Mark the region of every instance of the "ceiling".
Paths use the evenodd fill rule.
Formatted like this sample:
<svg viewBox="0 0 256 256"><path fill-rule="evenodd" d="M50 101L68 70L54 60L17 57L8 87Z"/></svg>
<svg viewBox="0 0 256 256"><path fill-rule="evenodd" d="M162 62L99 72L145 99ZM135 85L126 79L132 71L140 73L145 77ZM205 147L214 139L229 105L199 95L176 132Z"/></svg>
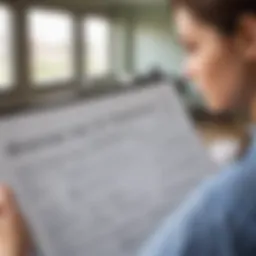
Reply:
<svg viewBox="0 0 256 256"><path fill-rule="evenodd" d="M72 0L72 2L78 2L87 3L85 2L92 3L109 4L130 4L134 5L149 4L162 4L166 1L164 0L90 0ZM69 0L58 0L65 2Z"/></svg>
<svg viewBox="0 0 256 256"><path fill-rule="evenodd" d="M161 9L165 9L166 3L167 5L168 0L0 0L8 3L9 4L16 4L21 8L20 6L24 7L28 5L35 4L42 6L49 6L54 7L55 5L58 9L60 7L67 8L83 12L93 10L107 9L111 8L112 11L114 7L115 8L120 8L124 10L128 7L134 8L141 8L144 10L148 9L155 10L156 7L160 7Z"/></svg>
<svg viewBox="0 0 256 256"><path fill-rule="evenodd" d="M62 4L68 4L84 6L87 5L102 5L106 6L111 5L133 5L131 6L143 5L147 6L148 5L159 5L161 6L165 4L166 2L166 0L32 0L32 1L36 2L40 2L44 3L47 2ZM16 0L12 0L14 1Z"/></svg>

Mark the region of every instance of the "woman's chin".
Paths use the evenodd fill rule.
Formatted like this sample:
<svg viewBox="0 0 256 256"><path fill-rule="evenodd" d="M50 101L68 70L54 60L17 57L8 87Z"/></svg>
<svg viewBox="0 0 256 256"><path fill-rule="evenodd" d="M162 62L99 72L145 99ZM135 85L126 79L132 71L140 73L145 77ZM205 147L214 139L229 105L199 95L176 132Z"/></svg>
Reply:
<svg viewBox="0 0 256 256"><path fill-rule="evenodd" d="M208 110L213 114L219 114L227 112L233 109L231 108L233 107L228 106L227 104L223 104L219 102L208 102Z"/></svg>

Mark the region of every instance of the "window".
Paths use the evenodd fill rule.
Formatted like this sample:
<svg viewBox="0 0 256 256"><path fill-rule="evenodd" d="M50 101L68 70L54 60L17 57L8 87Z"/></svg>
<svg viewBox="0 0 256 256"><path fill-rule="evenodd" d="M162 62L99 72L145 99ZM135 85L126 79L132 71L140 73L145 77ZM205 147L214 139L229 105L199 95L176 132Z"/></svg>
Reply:
<svg viewBox="0 0 256 256"><path fill-rule="evenodd" d="M11 13L9 9L3 5L0 5L0 59L0 91L8 89L12 86L14 81L13 70L12 45L12 34L11 36L12 28L12 20Z"/></svg>
<svg viewBox="0 0 256 256"><path fill-rule="evenodd" d="M67 14L62 12L58 12L38 10L32 9L29 13L29 35L31 54L30 58L31 70L31 80L34 85L39 86L51 86L55 82L65 82L73 78L74 71L73 68L73 59L72 32L73 26L71 17Z"/></svg>
<svg viewBox="0 0 256 256"><path fill-rule="evenodd" d="M109 55L110 57L109 49L110 49L109 45L110 39L110 26L109 22L106 18L102 17L98 17L90 16L85 19L84 24L84 33L85 55L85 76L92 77L105 76L109 71L110 63Z"/></svg>

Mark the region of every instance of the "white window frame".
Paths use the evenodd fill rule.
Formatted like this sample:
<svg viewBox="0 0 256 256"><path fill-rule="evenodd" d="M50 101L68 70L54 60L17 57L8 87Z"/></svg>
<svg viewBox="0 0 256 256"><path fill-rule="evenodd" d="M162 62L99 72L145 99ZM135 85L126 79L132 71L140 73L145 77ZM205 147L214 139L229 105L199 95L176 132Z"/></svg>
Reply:
<svg viewBox="0 0 256 256"><path fill-rule="evenodd" d="M74 81L76 80L76 74L75 57L76 59L75 52L75 42L76 38L74 36L74 29L76 20L74 18L74 13L68 10L55 7L33 5L28 8L26 15L28 35L27 34L28 39L27 42L29 46L30 41L29 20L29 15L31 11L47 12L55 14L63 14L68 16L70 20L71 24L71 41L70 43L71 47L70 51L71 57L70 55L71 74L70 78L65 79L59 78L61 79L55 78L57 79L49 79L49 81L44 81L40 82L36 81L33 81L32 76L33 78L33 69L32 64L33 66L32 55L31 57L32 52L30 51L28 55L29 77L30 77L29 81L29 85L32 91L47 91L62 90L70 88L74 85Z"/></svg>
<svg viewBox="0 0 256 256"><path fill-rule="evenodd" d="M82 25L82 37L83 53L85 53L83 57L83 83L94 80L100 80L107 76L111 74L112 70L112 61L111 46L112 42L111 41L112 37L111 32L112 34L112 24L111 20L109 16L103 13L95 13L91 12L84 15L83 14ZM106 20L108 23L109 28L108 41L107 50L108 48L107 57L107 66L108 64L107 70L105 73L98 75L93 75L91 76L88 72L88 67L86 61L86 54L87 56L89 50L86 44L85 26L86 20L90 19L91 18Z"/></svg>
<svg viewBox="0 0 256 256"><path fill-rule="evenodd" d="M10 39L9 37L10 49L10 57L10 63L11 81L6 86L6 88L0 89L0 95L4 95L9 94L14 90L15 90L16 84L16 79L15 60L15 52L14 45L15 47L14 40L14 13L12 9L8 4L1 2L0 3L0 7L5 9L8 14L10 23L9 24L9 33ZM1 83L0 88L2 85Z"/></svg>

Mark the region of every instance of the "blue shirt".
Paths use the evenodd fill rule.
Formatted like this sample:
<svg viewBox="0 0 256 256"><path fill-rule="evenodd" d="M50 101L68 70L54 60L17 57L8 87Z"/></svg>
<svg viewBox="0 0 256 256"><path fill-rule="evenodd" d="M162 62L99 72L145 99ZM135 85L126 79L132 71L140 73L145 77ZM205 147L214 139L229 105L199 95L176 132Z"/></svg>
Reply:
<svg viewBox="0 0 256 256"><path fill-rule="evenodd" d="M178 211L163 223L162 228L151 238L149 242L141 252L140 256L256 256L256 137L255 135L253 141L245 156L222 172L215 178L204 183Z"/></svg>

